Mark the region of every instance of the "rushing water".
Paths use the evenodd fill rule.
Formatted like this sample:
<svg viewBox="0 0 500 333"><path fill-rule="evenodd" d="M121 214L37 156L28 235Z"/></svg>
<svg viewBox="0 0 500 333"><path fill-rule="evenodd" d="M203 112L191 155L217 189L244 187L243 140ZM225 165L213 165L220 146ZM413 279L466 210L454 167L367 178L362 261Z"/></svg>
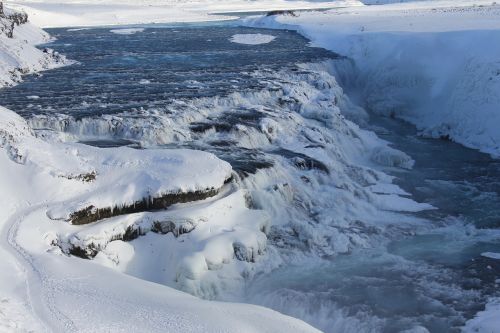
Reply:
<svg viewBox="0 0 500 333"><path fill-rule="evenodd" d="M113 34L109 28L69 31L65 29L50 29L49 33L58 40L50 46L79 64L45 72L40 77L30 76L21 85L0 91L0 99L3 105L23 115L57 112L80 117L87 115L112 114L143 109L164 107L174 100L204 97L225 96L235 91L258 90L269 87L265 72L293 66L297 63L318 61L322 59L331 58L333 54L322 49L307 47L308 41L296 33L285 31L273 31L237 27L193 26L192 27L148 28L143 32L130 35ZM256 33L269 33L277 37L271 44L249 45L233 43L228 40L235 34ZM250 75L258 69L262 71L264 75Z"/></svg>
<svg viewBox="0 0 500 333"><path fill-rule="evenodd" d="M387 169L387 173L394 175L398 184L418 201L431 203L438 209L417 214L425 221L423 226L371 249L355 250L350 253L313 261L307 265L286 267L256 278L248 283L246 301L268 306L303 319L328 332L397 332L422 326L433 332L457 331L464 321L482 308L487 296L496 294L500 268L500 262L480 256L482 252L500 252L500 162L480 153L449 142L418 137L413 127L398 121L373 116L369 128L417 161L413 170ZM321 49L309 47L306 39L293 32L222 26L148 28L144 31L133 35L116 35L104 28L73 31L55 29L50 31L58 40L49 46L79 63L26 78L25 82L13 88L0 90L2 104L28 118L43 115L50 117L69 116L74 121L87 117L95 118L120 115L120 119L148 117L154 125L157 114L168 115L184 110L186 102L194 99L223 97L235 92L273 91L279 89L276 85L290 79L274 75L284 69L299 78L303 70L295 64L305 62L316 62L338 56ZM303 167L328 174L327 167L303 154L281 149L260 150L243 148L220 134L229 132L239 124L257 128L266 108L254 109L252 104L237 110L230 105L221 112L188 122L189 133L178 134L186 139L163 145L167 147L182 145L208 150L227 160L241 173L253 173L256 169L270 167L276 154ZM248 46L229 42L231 35L243 33L264 33L276 36L276 40L268 44ZM86 143L103 147L130 144L129 137L120 132L113 133L113 140L103 140L96 131L96 138L84 137ZM110 126L119 118L109 118ZM283 105L293 102L277 99ZM205 131L212 135L196 135Z"/></svg>
<svg viewBox="0 0 500 333"><path fill-rule="evenodd" d="M414 169L408 172L390 168L385 171L398 177L395 182L420 201L431 203L438 209L419 214L428 220L432 228L401 239L391 241L378 248L355 251L351 254L313 263L308 267L288 267L262 277L250 284L247 293L250 300L304 319L329 332L395 332L424 327L432 332L457 332L465 320L482 309L484 300L487 296L498 295L500 261L480 256L485 252L500 252L500 161L474 150L468 149L452 142L418 137L415 127L397 120L372 116L371 127L378 135L393 143L394 147L410 154L416 161Z"/></svg>

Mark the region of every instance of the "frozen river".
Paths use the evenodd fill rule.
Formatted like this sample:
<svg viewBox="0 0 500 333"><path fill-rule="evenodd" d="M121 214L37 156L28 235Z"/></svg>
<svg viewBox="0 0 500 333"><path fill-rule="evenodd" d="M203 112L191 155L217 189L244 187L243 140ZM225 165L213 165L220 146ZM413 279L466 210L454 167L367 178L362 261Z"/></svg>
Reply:
<svg viewBox="0 0 500 333"><path fill-rule="evenodd" d="M102 147L125 145L140 147L189 147L213 152L230 163L242 179L261 170L276 168L285 173L294 168L287 176L308 182L314 177L335 177L334 172L317 158L322 154L305 154L303 149L294 150L276 144L269 132L267 141L255 133L262 130L264 117L278 110L291 119L299 112L298 101L272 94L307 82L317 90L330 89L328 82L320 80L314 66L297 66L332 60L342 61L339 56L325 50L308 46L308 41L294 32L244 28L220 25L196 26L147 27L117 34L106 28L76 30L56 29L48 31L58 40L48 45L78 63L28 78L16 87L0 90L2 105L25 116L40 134L49 137L65 134L64 138ZM381 235L374 233L373 242L369 247L352 248L344 253L323 253L307 264L289 265L260 274L247 281L246 288L238 300L264 305L302 319L327 332L397 332L424 327L431 332L455 332L469 318L483 307L487 298L498 293L500 262L480 255L486 252L500 252L500 161L448 141L420 138L413 127L396 120L372 116L366 127L415 159L413 170L385 168L385 172L395 177L395 182L417 201L431 204L437 209L408 215L420 221L417 225ZM329 214L336 214L319 199L317 207L294 215L305 219L294 223L319 223L322 208ZM263 44L252 45L230 42L233 36L246 34L270 35ZM277 230L268 241L280 252L283 235ZM307 252L312 249L293 246L294 242L288 239L286 251ZM266 190L273 185L254 178L248 183ZM311 137L318 124L298 130ZM321 144L311 144L304 149L321 149ZM268 210L272 202L256 206ZM370 238L370 231L362 230L363 237Z"/></svg>

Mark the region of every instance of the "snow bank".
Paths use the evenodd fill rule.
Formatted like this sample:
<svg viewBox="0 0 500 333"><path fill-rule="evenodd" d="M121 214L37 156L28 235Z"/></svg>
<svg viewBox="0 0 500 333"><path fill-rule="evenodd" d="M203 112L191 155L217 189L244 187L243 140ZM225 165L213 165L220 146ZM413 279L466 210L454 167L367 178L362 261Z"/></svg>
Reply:
<svg viewBox="0 0 500 333"><path fill-rule="evenodd" d="M500 6L487 2L426 2L340 9L323 13L302 13L297 17L289 16L247 20L247 24L259 26L296 29L312 40L314 44L348 56L355 60L359 73L357 81L351 88L361 92L367 108L378 113L399 117L415 124L424 135L447 138L494 155L500 155L500 132L497 127L500 122L499 101L500 82L498 56L500 49L497 42L500 32ZM476 6L471 3L485 5Z"/></svg>
<svg viewBox="0 0 500 333"><path fill-rule="evenodd" d="M155 150L151 149L143 151L130 148L106 149L89 149L85 146L77 146L65 149L73 149L73 154L83 159L95 168L90 174L93 179L89 181L89 188L91 195L86 194L69 200L50 210L47 214L54 220L68 220L75 224L82 224L89 223L104 217L150 209L163 209L175 203L194 201L202 199L215 195L230 178L232 169L229 164L218 159L214 155L204 152L178 149L174 150Z"/></svg>
<svg viewBox="0 0 500 333"><path fill-rule="evenodd" d="M236 43L249 45L253 45L266 44L272 42L276 37L271 35L261 34L235 34L237 35L233 35L230 39L231 42Z"/></svg>
<svg viewBox="0 0 500 333"><path fill-rule="evenodd" d="M68 63L64 57L49 49L40 50L35 47L35 45L48 42L49 38L48 34L26 22L27 18L22 14L8 9L4 9L4 13L0 15L0 88L20 81L23 74L35 73L44 70L61 66Z"/></svg>
<svg viewBox="0 0 500 333"><path fill-rule="evenodd" d="M105 25L122 25L183 22L201 22L227 20L237 18L229 15L233 12L244 12L324 8L332 8L350 5L362 5L358 0L339 0L316 2L309 1L269 0L255 1L233 0L216 1L206 0L196 1L180 0L144 0L139 2L131 0L124 1L116 0L87 0L83 1L71 0L54 0L46 1L14 0L9 2L9 6L26 11L30 16L30 20L35 24L42 27L98 26ZM225 15L215 15L215 13L229 13Z"/></svg>

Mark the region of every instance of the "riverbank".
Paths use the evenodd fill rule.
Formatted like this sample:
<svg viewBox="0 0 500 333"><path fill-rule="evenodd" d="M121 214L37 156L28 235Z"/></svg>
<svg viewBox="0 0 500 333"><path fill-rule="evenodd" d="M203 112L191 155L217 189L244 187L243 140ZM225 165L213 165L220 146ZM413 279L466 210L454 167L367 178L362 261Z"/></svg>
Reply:
<svg viewBox="0 0 500 333"><path fill-rule="evenodd" d="M358 76L343 83L344 88L357 92L361 103L375 113L401 118L417 126L423 136L448 139L495 156L500 156L500 132L497 127L500 122L500 96L500 66L498 60L500 49L496 41L500 38L500 6L495 3L480 1L449 2L441 1L419 2L337 9L321 13L300 13L295 16L287 15L248 19L243 22L250 26L297 30L311 40L313 44L349 57L354 60L358 69Z"/></svg>

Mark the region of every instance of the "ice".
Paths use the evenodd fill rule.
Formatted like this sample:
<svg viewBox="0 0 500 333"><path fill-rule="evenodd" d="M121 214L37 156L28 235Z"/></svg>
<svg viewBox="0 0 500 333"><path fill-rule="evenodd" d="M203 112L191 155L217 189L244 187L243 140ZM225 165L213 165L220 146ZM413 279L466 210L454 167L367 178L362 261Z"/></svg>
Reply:
<svg viewBox="0 0 500 333"><path fill-rule="evenodd" d="M271 35L259 34L235 34L237 35L233 35L230 39L231 42L236 43L249 45L253 45L266 44L272 42L276 37Z"/></svg>
<svg viewBox="0 0 500 333"><path fill-rule="evenodd" d="M109 31L113 33L115 34L126 35L131 35L142 32L146 29L142 28L128 28L126 29L113 29Z"/></svg>
<svg viewBox="0 0 500 333"><path fill-rule="evenodd" d="M407 169L412 169L415 163L410 156L401 151L399 151L389 147L381 147L373 151L371 159L375 162L383 166L392 167L397 167Z"/></svg>
<svg viewBox="0 0 500 333"><path fill-rule="evenodd" d="M500 259L500 253L489 252L488 252L481 253L482 256L487 258L496 259Z"/></svg>
<svg viewBox="0 0 500 333"><path fill-rule="evenodd" d="M498 314L500 313L500 301L497 299L491 299L487 305L485 310L478 313L475 318L467 322L466 326L463 328L463 332L469 333L476 332L492 332L494 333L499 332L500 324L500 318Z"/></svg>

